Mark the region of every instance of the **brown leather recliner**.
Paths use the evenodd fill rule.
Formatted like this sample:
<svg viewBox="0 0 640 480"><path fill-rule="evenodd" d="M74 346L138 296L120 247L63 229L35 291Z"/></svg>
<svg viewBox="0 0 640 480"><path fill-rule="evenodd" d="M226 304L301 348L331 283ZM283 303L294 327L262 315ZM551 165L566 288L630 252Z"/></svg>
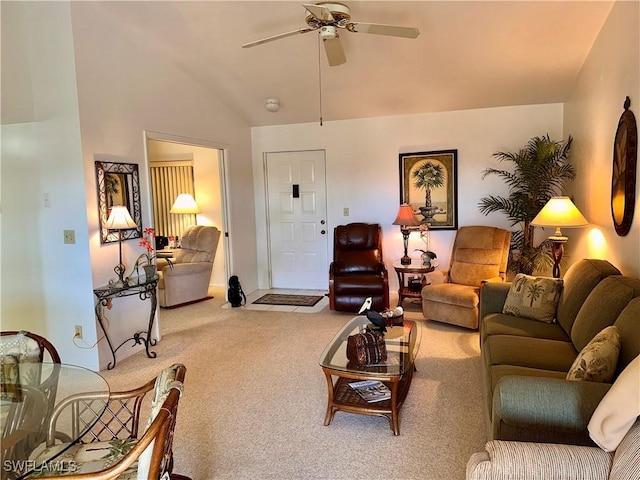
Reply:
<svg viewBox="0 0 640 480"><path fill-rule="evenodd" d="M330 310L357 312L367 298L372 297L372 310L381 311L389 308L388 272L383 262L382 249L382 232L379 224L353 223L346 225L337 226L334 231L334 259L330 266L329 290Z"/></svg>

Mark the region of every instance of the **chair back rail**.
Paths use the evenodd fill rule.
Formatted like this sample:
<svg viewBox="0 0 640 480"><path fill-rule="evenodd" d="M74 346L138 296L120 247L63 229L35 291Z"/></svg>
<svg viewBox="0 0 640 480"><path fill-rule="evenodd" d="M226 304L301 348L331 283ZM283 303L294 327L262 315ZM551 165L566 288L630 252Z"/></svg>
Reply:
<svg viewBox="0 0 640 480"><path fill-rule="evenodd" d="M178 404L186 372L185 365L178 364L162 371L175 370L175 378L160 375L134 390L107 393L87 393L70 396L59 403L53 413L47 429L47 447L52 446L61 438L56 426L57 421L68 418L65 412L70 410L74 420L73 428L77 429L74 433L82 434L82 429L88 429L82 437L82 442L88 444L118 439L139 438L133 448L114 465L100 472L64 475L66 480L81 479L90 479L95 480L116 478L131 466L155 439L150 457L149 479L157 479L166 472L170 473L173 465L173 456L172 447ZM148 392L155 389L156 402L157 413L142 435L138 437L140 422L140 414L142 402ZM90 427L76 416L81 417L84 410L92 408L91 403L97 401L102 403L108 398L108 406L98 422Z"/></svg>
<svg viewBox="0 0 640 480"><path fill-rule="evenodd" d="M142 403L146 394L154 388L155 380L154 378L142 386L135 389L107 394L100 392L88 392L67 397L58 403L50 418L46 438L47 446L52 446L59 437L56 427L57 422L67 409L71 409L72 426L72 434L76 437L80 435L82 431L87 429L88 424L83 420L82 412L86 409L91 409L93 402L101 403L108 398L108 406L98 422L82 436L81 441L86 442L111 440L117 438L137 437L139 428L139 420Z"/></svg>
<svg viewBox="0 0 640 480"><path fill-rule="evenodd" d="M148 446L155 440L151 457L151 462L148 479L159 479L169 465L171 458L172 439L175 426L177 412L181 391L177 388L172 388L168 396L154 420L130 451L117 463L108 469L98 472L79 474L66 474L62 477L37 477L50 480L63 478L67 480L107 480L116 479L139 459Z"/></svg>
<svg viewBox="0 0 640 480"><path fill-rule="evenodd" d="M40 347L40 356L39 360L40 362L44 361L44 353L46 352L50 355L52 363L61 363L61 360L59 354L53 344L45 338L37 334L31 332L25 331L1 331L0 336L4 336L17 335L21 333L37 342Z"/></svg>

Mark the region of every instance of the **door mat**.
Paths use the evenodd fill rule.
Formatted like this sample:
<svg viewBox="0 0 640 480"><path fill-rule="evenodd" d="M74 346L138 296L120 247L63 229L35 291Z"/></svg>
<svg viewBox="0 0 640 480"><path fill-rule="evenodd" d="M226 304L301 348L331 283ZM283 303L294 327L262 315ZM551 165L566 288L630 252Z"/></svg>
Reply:
<svg viewBox="0 0 640 480"><path fill-rule="evenodd" d="M322 296L306 295L280 294L267 294L252 302L254 304L278 305L310 307L315 305L323 298Z"/></svg>

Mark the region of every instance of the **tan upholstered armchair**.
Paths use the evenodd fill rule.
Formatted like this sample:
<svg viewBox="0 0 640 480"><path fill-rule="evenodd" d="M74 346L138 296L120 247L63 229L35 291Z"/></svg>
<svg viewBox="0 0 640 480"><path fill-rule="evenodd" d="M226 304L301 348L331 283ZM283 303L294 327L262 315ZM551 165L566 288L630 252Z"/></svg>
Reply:
<svg viewBox="0 0 640 480"><path fill-rule="evenodd" d="M422 307L425 318L473 329L478 329L478 312L479 290L484 281L496 281L501 282L505 280L511 234L510 232L499 228L483 226L469 226L459 228L454 242L449 269L445 271L435 272L428 274L429 284L422 289Z"/></svg>
<svg viewBox="0 0 640 480"><path fill-rule="evenodd" d="M158 258L157 263L160 278L158 284L158 300L161 307L173 307L202 300L207 298L210 279L213 267L216 251L220 236L220 230L212 226L190 226L183 232L181 248L174 250L174 255L170 265L166 259Z"/></svg>

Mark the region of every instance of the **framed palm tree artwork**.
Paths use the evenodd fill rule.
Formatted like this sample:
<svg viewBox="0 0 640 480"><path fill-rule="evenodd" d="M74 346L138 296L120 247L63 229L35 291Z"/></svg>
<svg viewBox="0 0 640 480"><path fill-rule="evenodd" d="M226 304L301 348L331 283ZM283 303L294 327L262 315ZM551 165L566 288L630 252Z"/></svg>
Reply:
<svg viewBox="0 0 640 480"><path fill-rule="evenodd" d="M428 224L430 230L456 230L458 226L457 203L457 149L426 152L399 153L400 187L400 204L406 203L410 204L417 218L424 224Z"/></svg>

